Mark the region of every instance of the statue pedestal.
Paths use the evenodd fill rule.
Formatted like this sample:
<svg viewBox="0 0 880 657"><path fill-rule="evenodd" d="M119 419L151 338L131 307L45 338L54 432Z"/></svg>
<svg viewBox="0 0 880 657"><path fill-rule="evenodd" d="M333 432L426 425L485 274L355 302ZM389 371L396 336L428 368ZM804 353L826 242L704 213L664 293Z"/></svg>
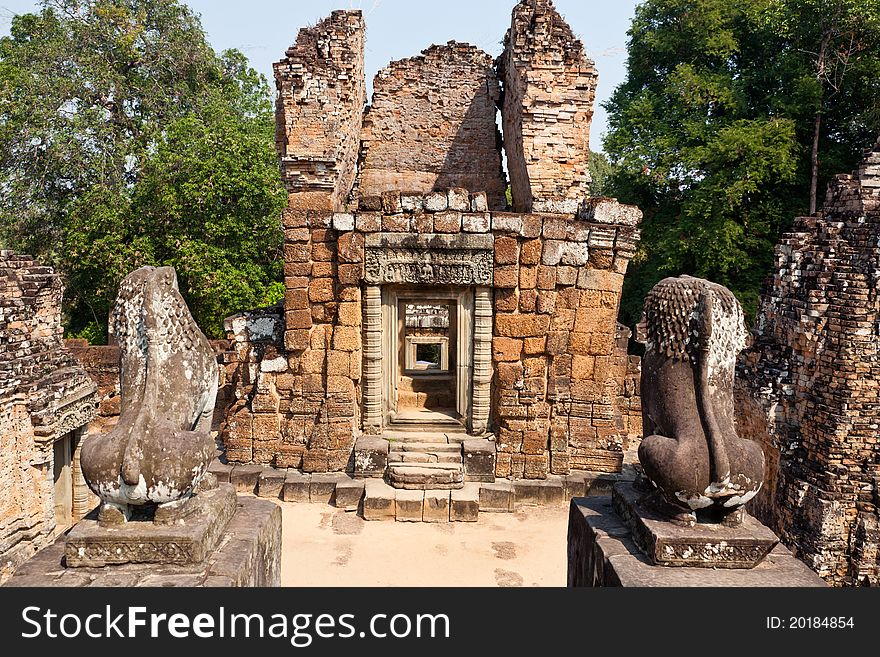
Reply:
<svg viewBox="0 0 880 657"><path fill-rule="evenodd" d="M71 567L93 567L129 563L157 563L190 564L202 562L215 547L236 510L236 492L230 484L221 484L215 489L200 493L189 501L193 509L185 518L173 523L160 524L152 521L132 521L112 526L102 526L93 511L73 527L68 535L65 550L66 566Z"/></svg>
<svg viewBox="0 0 880 657"><path fill-rule="evenodd" d="M571 499L568 534L568 587L825 587L824 581L780 544L770 530L753 519L739 527L708 527L703 525L687 528L661 521L649 514L639 517L638 492L620 485L622 490L615 489L616 504L610 496ZM753 554L766 549L768 534L773 537L769 552L752 567L735 566L743 552ZM665 555L667 566L654 563L638 545L638 541L646 546L649 553ZM636 516L627 519L615 510L616 505L635 510ZM738 549L728 550L726 540L733 540ZM701 535L706 543L699 543ZM695 559L700 565L691 565Z"/></svg>
<svg viewBox="0 0 880 657"><path fill-rule="evenodd" d="M701 523L688 527L675 524L651 507L649 495L636 489L631 482L615 484L612 494L612 508L630 531L632 539L653 564L665 566L684 566L733 569L752 568L761 562L779 542L778 537L768 528L746 513L740 525L733 527L715 523Z"/></svg>
<svg viewBox="0 0 880 657"><path fill-rule="evenodd" d="M201 494L197 510L172 524L158 524L151 521L134 521L114 527L98 526L96 510L64 536L20 566L5 586L120 587L151 586L203 587L280 586L281 538L281 507L271 501L245 496L236 496L231 484L221 484L218 488Z"/></svg>

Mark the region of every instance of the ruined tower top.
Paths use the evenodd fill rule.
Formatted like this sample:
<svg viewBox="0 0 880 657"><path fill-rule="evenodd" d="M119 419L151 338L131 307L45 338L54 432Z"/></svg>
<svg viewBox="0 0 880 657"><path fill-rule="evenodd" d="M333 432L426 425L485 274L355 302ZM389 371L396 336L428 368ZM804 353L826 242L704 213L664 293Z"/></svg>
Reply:
<svg viewBox="0 0 880 657"><path fill-rule="evenodd" d="M504 80L505 96L502 112L505 143L514 209L524 211L574 213L582 200L589 196L589 129L592 118L597 76L593 62L586 57L583 46L549 0L522 0L513 10L511 26L505 37L505 49L498 61L499 76Z"/></svg>
<svg viewBox="0 0 880 657"><path fill-rule="evenodd" d="M392 191L429 192L461 187L473 192L486 192L491 209L504 209L506 184L501 163L501 139L496 124L497 105L500 95L499 83L489 54L469 44L451 41L444 45L433 45L416 57L395 61L378 73L375 79L372 106L367 109L364 121L359 179L359 193L362 198Z"/></svg>
<svg viewBox="0 0 880 657"><path fill-rule="evenodd" d="M276 145L281 161L282 179L291 195L290 208L321 210L342 210L354 182L362 115L366 97L364 77L364 43L365 27L362 13L357 10L339 10L313 27L301 29L295 44L287 50L285 58L274 64L276 84L279 94L276 111Z"/></svg>

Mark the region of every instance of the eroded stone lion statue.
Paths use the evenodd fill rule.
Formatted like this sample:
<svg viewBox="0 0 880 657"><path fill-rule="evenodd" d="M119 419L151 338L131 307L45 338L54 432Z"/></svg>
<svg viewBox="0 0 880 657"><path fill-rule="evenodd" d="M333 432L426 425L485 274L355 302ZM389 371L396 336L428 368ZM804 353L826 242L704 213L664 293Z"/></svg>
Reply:
<svg viewBox="0 0 880 657"><path fill-rule="evenodd" d="M84 441L81 460L83 473L90 488L103 502L100 517L105 522L120 522L129 518L132 505L165 505L189 498L206 473L214 454L215 444L210 433L211 418L217 393L218 367L213 349L194 321L178 290L176 274L172 267L143 267L129 274L122 282L110 320L110 331L120 348L120 378L121 410L118 423L108 434L89 437Z"/></svg>
<svg viewBox="0 0 880 657"><path fill-rule="evenodd" d="M642 402L644 438L639 448L639 458L646 476L658 489L670 507L667 512L686 522L696 521L696 510L706 510L711 519L736 523L741 515L736 512L757 493L763 482L764 457L759 444L738 437L735 426L733 390L736 356L744 347L747 336L742 309L736 298L727 288L700 278L684 276L661 280L646 297L641 332L645 337L646 351L642 364Z"/></svg>

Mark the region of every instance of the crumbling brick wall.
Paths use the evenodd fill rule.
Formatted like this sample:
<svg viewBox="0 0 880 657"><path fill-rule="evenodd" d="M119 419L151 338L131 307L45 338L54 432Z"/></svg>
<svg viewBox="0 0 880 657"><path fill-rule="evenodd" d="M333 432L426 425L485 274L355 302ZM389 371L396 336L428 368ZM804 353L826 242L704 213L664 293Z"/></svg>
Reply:
<svg viewBox="0 0 880 657"><path fill-rule="evenodd" d="M15 567L50 541L56 528L53 480L53 444L71 432L81 432L94 413L95 385L63 347L61 320L62 287L59 277L48 267L39 266L32 258L0 250L0 490L4 491L0 499L0 582L10 576ZM85 512L74 498L74 514ZM79 484L81 493L85 483L80 478Z"/></svg>
<svg viewBox="0 0 880 657"><path fill-rule="evenodd" d="M522 0L513 10L511 26L504 39L505 50L498 60L499 77L504 81L503 130L514 210L521 212L575 212L581 200L589 195L589 131L597 82L597 75L593 62L586 57L583 45L575 36L549 0Z"/></svg>
<svg viewBox="0 0 880 657"><path fill-rule="evenodd" d="M620 431L623 438L622 446L624 451L636 449L643 434L641 400L641 356L629 354L629 343L632 333L630 329L624 325L618 323L614 352L614 378L617 388L617 394L615 406L615 427Z"/></svg>
<svg viewBox="0 0 880 657"><path fill-rule="evenodd" d="M618 309L624 274L638 242L637 224L641 216L637 209L606 199L594 199L586 203L578 216L492 213L492 231L495 237L495 291L493 356L496 368L493 386L498 477L545 478L548 473L565 474L571 469L611 472L620 471L624 434L614 424L617 390L614 357Z"/></svg>
<svg viewBox="0 0 880 657"><path fill-rule="evenodd" d="M880 584L878 501L880 401L880 296L880 141L853 175L839 175L829 188L824 208L813 216L799 218L776 247L775 273L766 285L753 334L754 344L741 355L737 380L739 430L747 437L761 441L767 458L767 477L752 510L781 536L784 543L831 584Z"/></svg>
<svg viewBox="0 0 880 657"><path fill-rule="evenodd" d="M363 67L364 25L360 10L335 11L314 27L301 29L295 44L286 51L286 57L274 65L278 98L276 116L276 144L281 160L281 175L290 195L290 207L325 210L342 210L354 183L363 111L366 95Z"/></svg>
<svg viewBox="0 0 880 657"><path fill-rule="evenodd" d="M358 188L360 196L375 196L387 191L408 191L421 193L457 188L486 192L491 209L504 209L506 184L501 157L501 137L495 124L500 91L491 56L475 47L452 41L446 45L429 47L420 56L393 62L375 76L372 103L365 114Z"/></svg>

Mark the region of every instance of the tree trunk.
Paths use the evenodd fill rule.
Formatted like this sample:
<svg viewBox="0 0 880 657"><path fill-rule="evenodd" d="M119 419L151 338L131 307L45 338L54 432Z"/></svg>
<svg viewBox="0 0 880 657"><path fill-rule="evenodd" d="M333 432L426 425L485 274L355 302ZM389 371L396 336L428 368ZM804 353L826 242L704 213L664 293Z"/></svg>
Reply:
<svg viewBox="0 0 880 657"><path fill-rule="evenodd" d="M818 153L822 116L821 111L816 113L811 156L811 184L810 188L809 215L815 214L817 207L818 170L819 166Z"/></svg>
<svg viewBox="0 0 880 657"><path fill-rule="evenodd" d="M809 215L816 213L819 162L818 157L819 141L820 137L825 86L827 82L827 59L829 46L833 32L831 28L826 28L823 33L816 61L816 78L822 91L815 118L814 131L811 155L811 179L809 205Z"/></svg>

